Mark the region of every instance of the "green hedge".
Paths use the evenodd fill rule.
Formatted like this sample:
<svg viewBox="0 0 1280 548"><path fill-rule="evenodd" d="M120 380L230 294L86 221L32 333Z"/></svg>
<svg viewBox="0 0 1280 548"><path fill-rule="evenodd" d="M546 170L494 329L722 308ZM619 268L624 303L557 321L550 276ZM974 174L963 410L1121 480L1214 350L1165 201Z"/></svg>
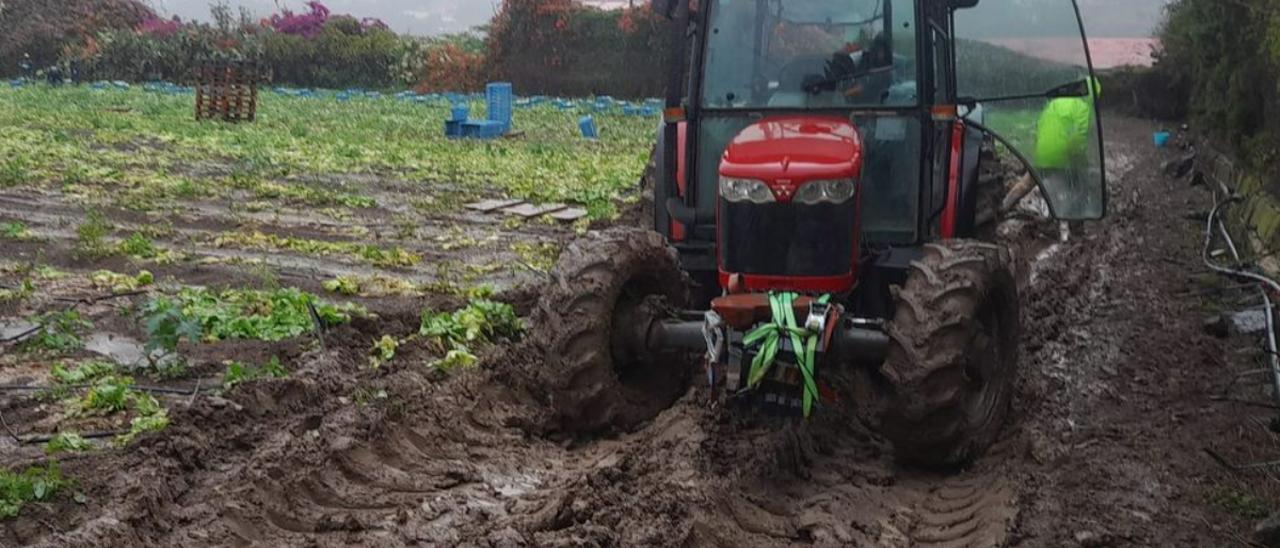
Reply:
<svg viewBox="0 0 1280 548"><path fill-rule="evenodd" d="M275 80L303 86L333 88L358 87L388 88L398 83L394 73L399 60L401 45L400 38L391 31L376 29L361 32L358 21L347 19L338 19L328 23L320 34L313 38L275 33L266 33L262 41L262 61L274 71ZM354 29L343 21L355 23Z"/></svg>
<svg viewBox="0 0 1280 548"><path fill-rule="evenodd" d="M30 64L37 69L53 65L67 47L81 45L99 32L112 29L131 29L142 21L154 15L144 2L136 0L0 0L0 77L9 77L21 74L24 56L29 56Z"/></svg>
<svg viewBox="0 0 1280 548"><path fill-rule="evenodd" d="M1159 33L1164 46L1155 68L1168 89L1186 93L1188 114L1197 126L1231 146L1237 154L1255 168L1275 173L1280 163L1277 144L1280 138L1280 0L1177 0L1168 7L1167 15Z"/></svg>
<svg viewBox="0 0 1280 548"><path fill-rule="evenodd" d="M190 80L198 63L206 59L252 59L261 61L271 70L274 82L309 87L337 88L352 87L386 88L406 84L398 79L397 70L403 50L402 39L391 31L380 29L360 29L358 20L336 17L326 24L322 32L312 38L279 33L257 25L236 25L226 28L216 25L185 24L180 31L168 36L153 35L127 30L111 30L99 34L93 52L78 55L86 79L135 81L162 80L182 82Z"/></svg>
<svg viewBox="0 0 1280 548"><path fill-rule="evenodd" d="M601 10L566 0L504 0L490 28L485 73L489 79L511 81L521 93L576 96L609 95L624 97L654 97L664 93L666 82L666 61L669 57L669 23L650 11L648 2L639 3L640 7L622 10Z"/></svg>

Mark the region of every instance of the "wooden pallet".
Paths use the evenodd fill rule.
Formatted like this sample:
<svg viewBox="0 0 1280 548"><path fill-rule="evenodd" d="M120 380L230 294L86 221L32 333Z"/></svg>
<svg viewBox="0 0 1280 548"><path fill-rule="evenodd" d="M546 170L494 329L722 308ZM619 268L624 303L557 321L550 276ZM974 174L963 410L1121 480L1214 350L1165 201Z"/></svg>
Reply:
<svg viewBox="0 0 1280 548"><path fill-rule="evenodd" d="M198 69L196 89L196 120L220 120L230 122L255 121L258 96L258 87L263 72L257 63L244 61L203 62Z"/></svg>

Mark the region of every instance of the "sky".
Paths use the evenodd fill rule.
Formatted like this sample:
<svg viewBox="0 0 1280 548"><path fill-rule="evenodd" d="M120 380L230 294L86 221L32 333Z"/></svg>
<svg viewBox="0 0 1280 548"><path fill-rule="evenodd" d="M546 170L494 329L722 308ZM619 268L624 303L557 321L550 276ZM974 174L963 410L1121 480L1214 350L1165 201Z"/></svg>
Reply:
<svg viewBox="0 0 1280 548"><path fill-rule="evenodd" d="M421 35L431 35L464 30L488 22L500 0L323 0L336 13L347 13L360 17L378 17L397 31ZM1090 34L1099 37L1140 37L1149 35L1160 15L1162 7L1169 0L1079 0ZM160 12L186 18L207 19L209 0L149 0ZM233 6L245 6L257 15L264 15L276 11L278 5L298 11L304 10L305 0L227 0ZM625 5L628 0L595 0L595 4ZM1007 2L1020 0L996 0Z"/></svg>

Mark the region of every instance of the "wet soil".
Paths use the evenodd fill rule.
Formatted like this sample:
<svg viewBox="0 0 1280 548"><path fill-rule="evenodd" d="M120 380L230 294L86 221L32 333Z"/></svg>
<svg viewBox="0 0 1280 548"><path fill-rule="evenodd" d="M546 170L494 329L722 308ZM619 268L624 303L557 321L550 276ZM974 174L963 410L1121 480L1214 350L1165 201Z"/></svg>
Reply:
<svg viewBox="0 0 1280 548"><path fill-rule="evenodd" d="M63 474L76 479L87 501L29 506L18 519L0 522L0 544L44 546L777 546L807 544L823 546L1226 546L1247 535L1253 518L1245 501L1275 507L1267 471L1233 473L1205 455L1207 445L1232 462L1260 460L1280 449L1265 425L1275 411L1213 398L1230 387L1236 400L1265 400L1268 394L1253 379L1231 384L1234 374L1254 368L1253 340L1216 340L1202 333L1201 322L1227 294L1199 266L1198 227L1182 215L1205 208L1207 194L1158 175L1162 154L1149 149L1150 125L1122 119L1111 124L1112 217L1076 231L1070 243L1024 239L1017 248L1025 264L1022 374L1010 427L987 456L962 471L928 472L895 465L892 449L852 418L829 412L806 424L740 415L707 406L697 386L668 409L630 433L582 440L543 435L551 409L522 389L514 374L541 359L528 343L489 348L479 369L447 378L422 366L429 357L412 352L380 369L367 368L368 341L377 336L410 332L416 319L409 313L353 323L328 334L325 346L298 342L289 379L248 383L223 397L199 396L170 406L174 425L125 449L62 459ZM42 459L35 449L0 446L0 462L12 466ZM514 299L525 312L536 293L526 290ZM21 422L22 400L0 407ZM1043 223L1024 232L1046 235L1053 231Z"/></svg>

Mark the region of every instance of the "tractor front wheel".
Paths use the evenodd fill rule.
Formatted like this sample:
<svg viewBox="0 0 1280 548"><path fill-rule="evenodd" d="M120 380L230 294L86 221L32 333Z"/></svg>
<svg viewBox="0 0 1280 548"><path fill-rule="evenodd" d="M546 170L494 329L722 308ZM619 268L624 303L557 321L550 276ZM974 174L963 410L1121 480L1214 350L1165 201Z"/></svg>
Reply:
<svg viewBox="0 0 1280 548"><path fill-rule="evenodd" d="M997 438L1008 415L1017 372L1020 326L1019 297L1009 251L1003 247L977 241L953 240L926 245L921 260L914 262L905 286L892 288L897 310L889 329L891 342L888 355L877 376L881 433L893 443L899 460L926 466L956 466L980 456Z"/></svg>
<svg viewBox="0 0 1280 548"><path fill-rule="evenodd" d="M544 361L534 373L536 385L555 416L555 430L581 434L630 429L671 405L685 391L693 369L677 357L671 357L644 347L648 325L686 304L688 283L679 266L676 252L655 231L616 227L605 232L593 233L571 244L562 254L533 317L536 339Z"/></svg>

